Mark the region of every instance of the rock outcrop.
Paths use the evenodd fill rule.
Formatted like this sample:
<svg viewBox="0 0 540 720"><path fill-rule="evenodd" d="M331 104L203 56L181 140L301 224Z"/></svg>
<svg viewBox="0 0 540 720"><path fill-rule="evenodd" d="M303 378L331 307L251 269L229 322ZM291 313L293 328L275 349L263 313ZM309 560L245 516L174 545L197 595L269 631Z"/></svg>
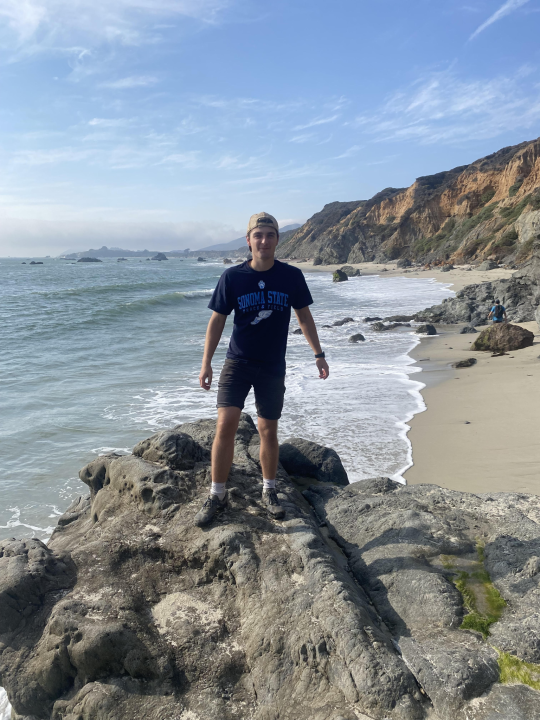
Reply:
<svg viewBox="0 0 540 720"><path fill-rule="evenodd" d="M357 334L354 334L348 338L348 342L352 343L356 343L360 342L365 341L365 337L360 333L355 333Z"/></svg>
<svg viewBox="0 0 540 720"><path fill-rule="evenodd" d="M526 260L530 255L533 241L540 233L540 138L500 150L471 164L433 175L419 178L408 188L387 188L370 199L349 203L330 203L278 246L277 255L282 258L293 257L300 259L318 258L326 264L357 263L375 260L379 263L397 259L403 268L413 261L428 262L442 265L485 260L512 262Z"/></svg>
<svg viewBox="0 0 540 720"><path fill-rule="evenodd" d="M354 322L354 319L351 317L347 317L342 319L338 320L331 324L335 327L340 327L351 322Z"/></svg>
<svg viewBox="0 0 540 720"><path fill-rule="evenodd" d="M480 351L505 352L517 350L532 346L534 339L534 334L530 331L519 326L508 323L494 323L482 331L471 346L471 350Z"/></svg>
<svg viewBox="0 0 540 720"><path fill-rule="evenodd" d="M508 279L503 279L467 286L460 291L452 298L447 298L440 304L426 309L415 315L415 320L441 324L453 324L466 322L474 326L486 325L488 315L496 299L500 299L506 309L508 319L515 322L526 322L534 320L536 309L540 304L540 242L533 246L533 254L530 260L525 264Z"/></svg>
<svg viewBox="0 0 540 720"><path fill-rule="evenodd" d="M287 515L282 523L268 517L262 508L258 434L249 416L241 415L230 479L230 508L205 530L193 526L193 517L208 491L209 457L216 421L187 423L142 441L128 457L111 454L94 459L80 474L91 495L78 499L61 518L48 546L35 539L0 543L0 678L13 706L13 720L234 720L493 720L538 720L540 693L511 676L512 685L499 683L505 659L540 664L540 511L537 497L520 494L473 495L444 490L433 485L404 486L384 478L349 485L338 457L332 450L295 438L281 446L281 462L277 487Z"/></svg>

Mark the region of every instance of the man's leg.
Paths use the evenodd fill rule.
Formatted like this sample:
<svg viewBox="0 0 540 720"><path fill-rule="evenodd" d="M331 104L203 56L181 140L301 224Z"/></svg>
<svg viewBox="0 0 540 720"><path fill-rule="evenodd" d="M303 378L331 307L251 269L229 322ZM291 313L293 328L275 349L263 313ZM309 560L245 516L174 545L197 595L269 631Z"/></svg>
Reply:
<svg viewBox="0 0 540 720"><path fill-rule="evenodd" d="M277 519L284 518L285 512L279 502L276 491L276 476L279 457L279 446L277 433L278 425L278 420L270 420L260 417L258 419L258 427L260 438L260 459L263 478L263 494L262 498L269 514Z"/></svg>
<svg viewBox="0 0 540 720"><path fill-rule="evenodd" d="M220 407L218 410L218 415L215 438L212 447L212 484L225 484L228 478L233 459L234 451L234 441L241 413L241 409L236 407Z"/></svg>
<svg viewBox="0 0 540 720"><path fill-rule="evenodd" d="M232 463L234 452L234 440L238 425L241 412L239 407L218 407L218 417L215 436L212 448L212 484L210 494L203 506L195 517L195 525L201 527L209 524L217 513L225 509L228 504L226 484Z"/></svg>
<svg viewBox="0 0 540 720"><path fill-rule="evenodd" d="M275 480L279 458L279 448L277 431L278 429L278 420L270 420L258 417L258 429L260 437L260 459L263 476L266 479Z"/></svg>

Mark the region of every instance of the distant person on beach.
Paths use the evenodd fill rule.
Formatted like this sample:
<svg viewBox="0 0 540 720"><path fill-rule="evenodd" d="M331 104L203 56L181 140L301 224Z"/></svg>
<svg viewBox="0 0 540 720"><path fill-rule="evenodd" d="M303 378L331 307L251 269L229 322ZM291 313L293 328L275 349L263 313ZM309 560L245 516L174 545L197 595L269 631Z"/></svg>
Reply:
<svg viewBox="0 0 540 720"><path fill-rule="evenodd" d="M234 311L234 325L225 362L219 379L217 399L218 417L212 452L212 483L210 495L195 518L195 525L206 526L217 513L225 509L228 503L226 485L234 454L234 440L244 403L250 389L254 389L260 439L260 457L263 479L262 500L270 516L280 520L285 514L276 492L276 477L279 455L277 429L284 402L285 386L285 357L292 306L301 329L315 356L315 362L321 379L328 379L329 370L309 307L313 300L301 270L276 260L275 253L279 240L279 227L276 218L265 212L252 215L249 221L246 240L253 259L223 271L208 307L213 311L208 325L201 371L199 377L200 387L209 391L213 376L211 362L229 314Z"/></svg>
<svg viewBox="0 0 540 720"><path fill-rule="evenodd" d="M493 323L498 323L507 321L506 309L505 308L498 299L497 299L488 316L488 320L493 320Z"/></svg>

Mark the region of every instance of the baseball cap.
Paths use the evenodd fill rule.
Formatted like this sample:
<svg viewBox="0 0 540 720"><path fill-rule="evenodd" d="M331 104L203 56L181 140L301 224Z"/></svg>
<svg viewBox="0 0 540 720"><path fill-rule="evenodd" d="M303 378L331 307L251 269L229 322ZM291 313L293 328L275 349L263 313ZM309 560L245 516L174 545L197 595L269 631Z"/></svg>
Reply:
<svg viewBox="0 0 540 720"><path fill-rule="evenodd" d="M251 217L248 224L247 233L248 235L254 229L258 227L265 226L269 226L273 228L279 237L279 226L277 220L273 216L266 212L261 212L253 215Z"/></svg>

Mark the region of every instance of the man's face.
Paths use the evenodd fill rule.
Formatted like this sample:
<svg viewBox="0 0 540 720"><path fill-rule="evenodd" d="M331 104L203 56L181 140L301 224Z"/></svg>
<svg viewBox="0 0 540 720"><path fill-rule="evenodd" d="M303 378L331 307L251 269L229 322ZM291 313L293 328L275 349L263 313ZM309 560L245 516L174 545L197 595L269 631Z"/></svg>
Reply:
<svg viewBox="0 0 540 720"><path fill-rule="evenodd" d="M275 250L279 240L278 236L274 228L267 226L262 226L251 231L251 232L247 238L248 245L250 246L253 256L262 259L266 259L274 257Z"/></svg>

